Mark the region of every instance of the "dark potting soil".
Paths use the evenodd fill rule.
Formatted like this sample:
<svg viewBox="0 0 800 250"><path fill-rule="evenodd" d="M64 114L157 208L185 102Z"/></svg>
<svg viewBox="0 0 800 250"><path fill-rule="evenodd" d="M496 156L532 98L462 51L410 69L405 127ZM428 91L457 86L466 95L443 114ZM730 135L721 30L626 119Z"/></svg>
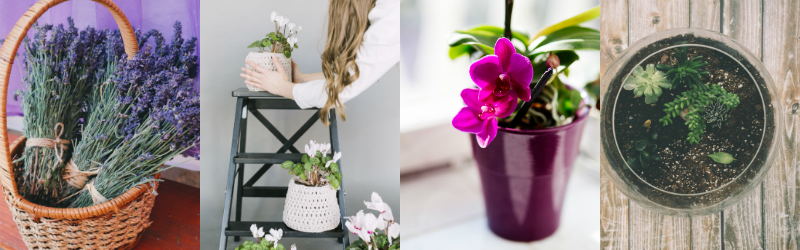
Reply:
<svg viewBox="0 0 800 250"><path fill-rule="evenodd" d="M633 146L633 142L642 131L650 133L658 132L658 136L655 141L657 154L661 157L661 161L653 161L645 167L633 168L634 172L646 182L660 189L681 194L693 194L707 192L720 187L733 180L748 167L760 146L763 133L765 119L761 95L756 84L746 70L732 58L718 51L704 47L690 46L688 50L690 59L700 55L708 65L702 68L710 73L702 77L701 81L720 85L730 93L738 95L741 104L731 110L720 129L706 123L706 129L699 143L693 144L686 140L690 131L682 117L674 117L671 124L664 127L658 120L666 114L663 110L665 104L673 100L677 95L689 89L687 86L677 86L670 90L664 89L656 104L646 104L643 96L636 98L632 91L622 89L616 104L614 121L617 144L626 160L631 157L627 149ZM644 69L647 64L662 64L673 65L676 61L673 52L679 48L673 48L655 54L640 64ZM734 156L734 161L728 165L715 162L707 155L723 151ZM649 131L642 129L647 120L651 120Z"/></svg>

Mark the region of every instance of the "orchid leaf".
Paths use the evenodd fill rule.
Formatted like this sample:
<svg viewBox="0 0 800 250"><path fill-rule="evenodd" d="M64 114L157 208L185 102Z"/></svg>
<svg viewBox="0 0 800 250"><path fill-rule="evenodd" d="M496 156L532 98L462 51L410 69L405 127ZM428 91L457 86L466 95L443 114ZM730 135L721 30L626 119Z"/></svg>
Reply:
<svg viewBox="0 0 800 250"><path fill-rule="evenodd" d="M578 15L572 17L563 21L550 26L544 28L535 34L532 38L534 40L542 36L548 35L565 28L571 26L577 25L594 19L600 17L600 7L598 6Z"/></svg>
<svg viewBox="0 0 800 250"><path fill-rule="evenodd" d="M723 152L719 152L717 153L707 155L713 160L716 162L723 164L729 164L733 162L734 160L733 156L731 154Z"/></svg>
<svg viewBox="0 0 800 250"><path fill-rule="evenodd" d="M600 40L575 39L567 39L553 42L542 46L529 53L529 56L533 56L549 52L556 51L563 51L586 50L600 50Z"/></svg>
<svg viewBox="0 0 800 250"><path fill-rule="evenodd" d="M467 55L468 55L476 51L472 46L465 44L461 44L449 48L449 55L450 59L454 59L466 54Z"/></svg>
<svg viewBox="0 0 800 250"><path fill-rule="evenodd" d="M560 30L558 30L546 36L542 39L538 39L535 43L531 44L531 50L535 50L537 48L557 41L574 39L595 40L600 40L600 34L598 30L590 28L578 26L571 26Z"/></svg>
<svg viewBox="0 0 800 250"><path fill-rule="evenodd" d="M471 35L465 34L455 34L450 38L449 45L452 47L460 45L471 45L474 49L479 50L485 54L494 54L494 48L480 42L478 39Z"/></svg>
<svg viewBox="0 0 800 250"><path fill-rule="evenodd" d="M492 33L494 36L494 40L495 40L504 35L504 28L496 26L484 25L469 29L472 31L484 31ZM517 31L512 31L512 38L518 40L527 46L529 43L529 38L528 34L523 32Z"/></svg>

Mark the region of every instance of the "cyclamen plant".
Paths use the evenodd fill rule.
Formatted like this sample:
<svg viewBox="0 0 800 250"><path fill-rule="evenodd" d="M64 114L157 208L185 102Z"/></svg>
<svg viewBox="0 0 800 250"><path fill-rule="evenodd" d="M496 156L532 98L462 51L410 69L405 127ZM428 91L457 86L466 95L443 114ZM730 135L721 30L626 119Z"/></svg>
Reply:
<svg viewBox="0 0 800 250"><path fill-rule="evenodd" d="M241 245L236 248L236 250L285 250L284 246L278 242L282 237L283 233L282 229L274 230L276 229L269 229L269 234L265 234L263 226L259 228L256 224L252 224L250 228L254 238L256 238L255 242L250 241L246 241ZM296 245L292 245L290 250L297 250Z"/></svg>
<svg viewBox="0 0 800 250"><path fill-rule="evenodd" d="M377 193L373 192L370 202L365 201L365 205L369 209L381 212L377 217L371 213L365 214L362 209L354 216L346 217L347 221L345 224L351 233L359 236L359 239L352 243L346 250L400 250L400 224L395 221L390 207L382 201L381 197Z"/></svg>
<svg viewBox="0 0 800 250"><path fill-rule="evenodd" d="M338 167L338 161L341 157L341 152L335 152L330 158L328 154L331 150L331 144L327 143L316 143L312 140L305 147L306 154L303 154L301 162L297 163L290 161L286 161L281 164L282 168L289 170L289 175L296 175L295 181L307 186L320 187L330 183L334 190L339 188L341 181L342 175Z"/></svg>
<svg viewBox="0 0 800 250"><path fill-rule="evenodd" d="M302 30L302 26L298 26L293 23L289 23L289 19L278 15L274 10L270 17L272 22L275 23L275 32L272 32L266 35L266 38L254 42L247 48L258 48L261 53L269 52L276 53L282 53L289 59L293 50L294 49L299 48L297 44L298 40L296 36L299 31Z"/></svg>

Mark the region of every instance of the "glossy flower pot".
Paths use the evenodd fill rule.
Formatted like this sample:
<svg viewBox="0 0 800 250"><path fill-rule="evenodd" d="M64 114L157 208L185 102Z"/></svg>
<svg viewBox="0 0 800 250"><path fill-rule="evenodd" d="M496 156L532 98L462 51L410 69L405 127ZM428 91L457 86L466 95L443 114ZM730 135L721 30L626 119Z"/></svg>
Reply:
<svg viewBox="0 0 800 250"><path fill-rule="evenodd" d="M584 109L581 116L571 123L563 126L538 130L523 130L504 128L499 128L495 139L485 148L480 148L476 140L472 138L473 155L479 168L489 227L497 236L514 241L533 241L545 238L553 234L559 226L560 215L568 180L573 163L579 154L579 146L587 115Z"/></svg>

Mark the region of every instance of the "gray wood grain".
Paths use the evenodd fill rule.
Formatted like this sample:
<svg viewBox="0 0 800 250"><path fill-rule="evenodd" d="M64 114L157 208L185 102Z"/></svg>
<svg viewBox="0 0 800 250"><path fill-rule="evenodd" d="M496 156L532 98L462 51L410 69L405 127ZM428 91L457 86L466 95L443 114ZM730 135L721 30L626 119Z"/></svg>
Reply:
<svg viewBox="0 0 800 250"><path fill-rule="evenodd" d="M711 30L716 32L720 32L721 4L720 0L691 0L690 3L691 10L690 11L690 27Z"/></svg>
<svg viewBox="0 0 800 250"><path fill-rule="evenodd" d="M693 250L713 250L722 249L721 232L721 213L717 213L705 216L693 217L691 224L692 229L691 240Z"/></svg>
<svg viewBox="0 0 800 250"><path fill-rule="evenodd" d="M724 242L726 249L759 249L763 247L762 194L763 185L754 190L740 202L725 210L723 214ZM757 57L761 56L762 27L762 10L761 1L723 1L723 18L722 26L723 34L728 35L753 53Z"/></svg>
<svg viewBox="0 0 800 250"><path fill-rule="evenodd" d="M764 215L764 243L765 249L797 249L797 222L798 218L797 201L797 174L796 170L797 156L794 152L796 140L792 139L795 125L792 121L787 123L784 130L786 135L780 148L780 155L765 179L763 203ZM793 99L797 97L798 80L794 78L797 63L792 54L786 51L797 51L798 19L797 14L800 8L797 0L765 1L763 9L764 20L762 61L769 71L782 96L780 102L786 107L791 107ZM793 116L790 110L781 114L787 121L792 120Z"/></svg>
<svg viewBox="0 0 800 250"><path fill-rule="evenodd" d="M608 176L601 169L600 180L600 205L601 209L600 213L601 237L601 249L606 250L624 250L628 249L628 237L629 239L628 214L629 202L628 198L615 188ZM627 0L608 0L601 3L601 24L600 22L601 42L600 58L601 64L601 74L605 71L613 60L617 58L628 45L628 24L627 20L628 10ZM601 97L606 93L607 83L601 83ZM601 164L608 164L603 153L601 155Z"/></svg>

